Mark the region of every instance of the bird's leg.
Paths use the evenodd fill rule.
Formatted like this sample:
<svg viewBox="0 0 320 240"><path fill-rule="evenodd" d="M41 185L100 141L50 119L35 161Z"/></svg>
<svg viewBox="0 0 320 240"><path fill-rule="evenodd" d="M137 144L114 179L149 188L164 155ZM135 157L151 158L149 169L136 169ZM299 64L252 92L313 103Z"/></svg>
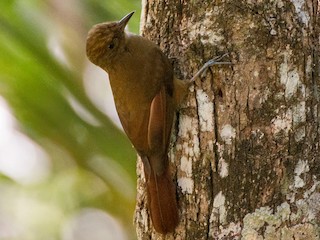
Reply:
<svg viewBox="0 0 320 240"><path fill-rule="evenodd" d="M211 59L205 63L202 67L188 82L190 83L194 82L197 77L206 72L206 70L210 67L214 65L229 65L233 63L229 62L220 62L220 60L224 57L228 55L228 53L226 53L221 56L218 56Z"/></svg>
<svg viewBox="0 0 320 240"><path fill-rule="evenodd" d="M204 64L200 70L189 80L183 81L175 77L174 80L174 100L177 107L178 108L179 108L187 96L188 90L191 85L195 80L198 77L202 74L210 67L214 65L229 65L233 63L229 62L220 62L220 60L224 57L228 55L228 53L215 57Z"/></svg>

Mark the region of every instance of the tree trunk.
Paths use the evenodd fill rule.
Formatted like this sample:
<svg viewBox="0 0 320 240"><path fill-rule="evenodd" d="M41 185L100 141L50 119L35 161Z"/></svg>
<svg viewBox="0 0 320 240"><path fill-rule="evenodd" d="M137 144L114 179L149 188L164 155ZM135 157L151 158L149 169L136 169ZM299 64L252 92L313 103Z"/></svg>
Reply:
<svg viewBox="0 0 320 240"><path fill-rule="evenodd" d="M169 154L172 164L172 175L176 181L178 202L180 214L180 223L175 233L163 236L154 231L146 206L145 182L142 169L142 164L138 162L138 193L135 219L138 239L265 239L320 239L320 87L319 64L320 42L319 1L315 0L283 1L246 1L242 0L206 1L201 0L187 1L144 0L143 4L142 25L142 34L159 45L173 62L176 73L180 79L190 79L203 64L212 57L228 52L229 56L225 59L232 62L233 66L215 66L192 86L187 100L177 114L177 120L173 131L171 150Z"/></svg>

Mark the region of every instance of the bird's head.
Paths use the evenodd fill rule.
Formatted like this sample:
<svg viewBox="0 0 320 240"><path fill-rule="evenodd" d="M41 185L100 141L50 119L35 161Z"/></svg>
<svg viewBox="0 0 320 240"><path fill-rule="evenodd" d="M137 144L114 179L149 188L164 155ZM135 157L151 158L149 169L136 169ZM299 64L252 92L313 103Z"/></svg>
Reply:
<svg viewBox="0 0 320 240"><path fill-rule="evenodd" d="M96 65L103 68L109 65L112 60L118 53L122 51L125 46L125 36L124 29L134 12L132 12L123 17L119 22L111 22L101 23L96 25L92 27L88 34L87 38L86 47L86 52L89 60Z"/></svg>

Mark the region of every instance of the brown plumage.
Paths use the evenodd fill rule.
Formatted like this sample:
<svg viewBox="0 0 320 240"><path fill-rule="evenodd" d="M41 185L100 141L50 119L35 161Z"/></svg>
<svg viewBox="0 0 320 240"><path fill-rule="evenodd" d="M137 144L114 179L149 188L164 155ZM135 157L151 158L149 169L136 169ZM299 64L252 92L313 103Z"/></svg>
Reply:
<svg viewBox="0 0 320 240"><path fill-rule="evenodd" d="M162 52L158 46L149 40L140 36L125 32L124 29L134 11L117 22L96 24L88 33L86 51L90 61L103 69L108 73L117 111L124 130L143 161L147 188L148 206L155 231L165 234L173 231L178 224L179 218L176 195L176 189L170 172L167 154L173 120L174 112L178 106L183 100L191 83L209 67L218 64L230 64L230 62L219 62L226 54L208 61L195 75L190 81L181 81L174 77L172 67L168 59Z"/></svg>
<svg viewBox="0 0 320 240"><path fill-rule="evenodd" d="M102 68L108 73L117 111L124 130L143 161L147 187L148 205L154 227L157 232L164 233L173 232L179 221L179 217L176 196L176 189L170 173L167 154L174 113L176 106L174 95L180 95L175 93L172 67L168 59L156 44L145 38L123 31L133 13L130 13L118 22L104 23L95 25L89 32L87 40L87 55L90 61Z"/></svg>

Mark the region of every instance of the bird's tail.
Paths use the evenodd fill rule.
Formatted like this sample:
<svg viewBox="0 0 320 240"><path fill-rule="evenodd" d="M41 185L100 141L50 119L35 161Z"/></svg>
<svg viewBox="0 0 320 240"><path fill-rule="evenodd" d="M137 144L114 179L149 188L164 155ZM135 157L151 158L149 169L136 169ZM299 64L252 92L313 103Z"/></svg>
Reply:
<svg viewBox="0 0 320 240"><path fill-rule="evenodd" d="M151 169L150 176L147 177L147 182L148 204L149 208L153 225L156 231L165 234L169 232L173 232L179 221L179 217L177 203L176 195L175 186L172 181L168 167L159 175Z"/></svg>

